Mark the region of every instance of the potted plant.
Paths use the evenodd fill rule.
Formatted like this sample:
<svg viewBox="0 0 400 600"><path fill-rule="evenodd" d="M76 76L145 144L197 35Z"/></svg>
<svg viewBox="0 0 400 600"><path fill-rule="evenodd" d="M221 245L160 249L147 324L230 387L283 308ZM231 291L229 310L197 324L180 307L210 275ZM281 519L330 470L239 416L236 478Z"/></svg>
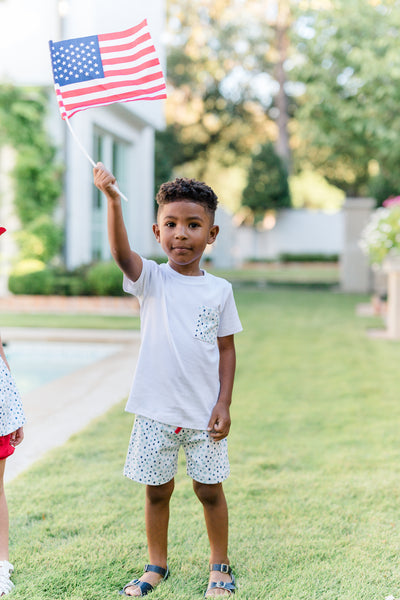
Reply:
<svg viewBox="0 0 400 600"><path fill-rule="evenodd" d="M387 295L388 299L387 312L387 335L391 338L400 339L400 195L386 200L381 208L375 209L361 236L360 245L375 269L381 268L387 275Z"/></svg>
<svg viewBox="0 0 400 600"><path fill-rule="evenodd" d="M382 207L375 210L362 233L360 241L360 246L365 253L369 258L372 265L379 266L388 260L394 259L396 263L400 256L400 196L388 199L384 202Z"/></svg>

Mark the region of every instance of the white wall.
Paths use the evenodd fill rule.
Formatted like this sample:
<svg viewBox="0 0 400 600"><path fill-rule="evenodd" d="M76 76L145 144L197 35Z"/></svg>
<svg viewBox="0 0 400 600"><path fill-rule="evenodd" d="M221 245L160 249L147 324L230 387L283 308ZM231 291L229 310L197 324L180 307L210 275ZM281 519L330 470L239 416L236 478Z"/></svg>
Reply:
<svg viewBox="0 0 400 600"><path fill-rule="evenodd" d="M250 227L239 227L234 234L234 243L233 254L237 262L252 258L260 258L273 259L278 257L281 253L306 254L320 253L325 254L339 254L343 251L344 237L344 218L342 210L336 213L326 213L318 211L298 210L283 210L278 213L275 227L270 230L258 231Z"/></svg>

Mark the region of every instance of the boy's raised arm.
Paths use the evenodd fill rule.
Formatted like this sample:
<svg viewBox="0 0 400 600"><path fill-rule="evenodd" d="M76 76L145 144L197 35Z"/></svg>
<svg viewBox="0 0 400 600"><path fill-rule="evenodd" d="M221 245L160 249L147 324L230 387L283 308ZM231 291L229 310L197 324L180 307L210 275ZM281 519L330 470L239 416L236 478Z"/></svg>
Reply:
<svg viewBox="0 0 400 600"><path fill-rule="evenodd" d="M130 248L127 232L124 222L121 204L121 199L118 190L115 186L116 180L112 173L105 168L103 164L99 162L93 169L94 181L96 187L105 194L107 201L107 213L108 235L111 253L116 263L126 276L134 282L138 279L142 270L142 260L140 256Z"/></svg>

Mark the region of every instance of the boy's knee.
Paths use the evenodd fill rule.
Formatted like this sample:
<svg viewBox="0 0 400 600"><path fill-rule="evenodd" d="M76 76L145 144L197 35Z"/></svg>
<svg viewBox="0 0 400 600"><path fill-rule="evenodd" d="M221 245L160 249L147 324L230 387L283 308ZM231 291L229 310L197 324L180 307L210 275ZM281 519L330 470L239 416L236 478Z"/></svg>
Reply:
<svg viewBox="0 0 400 600"><path fill-rule="evenodd" d="M206 484L195 481L193 481L193 487L196 494L199 500L204 504L216 504L220 500L223 495L222 483L214 484Z"/></svg>
<svg viewBox="0 0 400 600"><path fill-rule="evenodd" d="M147 485L146 490L146 495L148 500L153 504L155 504L169 501L173 491L174 487L174 480L172 479L171 481L161 485L157 486Z"/></svg>

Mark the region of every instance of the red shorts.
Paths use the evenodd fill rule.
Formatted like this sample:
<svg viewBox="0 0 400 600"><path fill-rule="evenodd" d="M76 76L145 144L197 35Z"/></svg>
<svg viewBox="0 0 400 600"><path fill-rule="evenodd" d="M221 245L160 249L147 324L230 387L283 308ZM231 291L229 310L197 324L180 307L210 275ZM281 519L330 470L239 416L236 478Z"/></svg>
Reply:
<svg viewBox="0 0 400 600"><path fill-rule="evenodd" d="M6 459L9 456L15 451L15 449L10 443L10 434L9 434L5 436L0 436L0 460Z"/></svg>

